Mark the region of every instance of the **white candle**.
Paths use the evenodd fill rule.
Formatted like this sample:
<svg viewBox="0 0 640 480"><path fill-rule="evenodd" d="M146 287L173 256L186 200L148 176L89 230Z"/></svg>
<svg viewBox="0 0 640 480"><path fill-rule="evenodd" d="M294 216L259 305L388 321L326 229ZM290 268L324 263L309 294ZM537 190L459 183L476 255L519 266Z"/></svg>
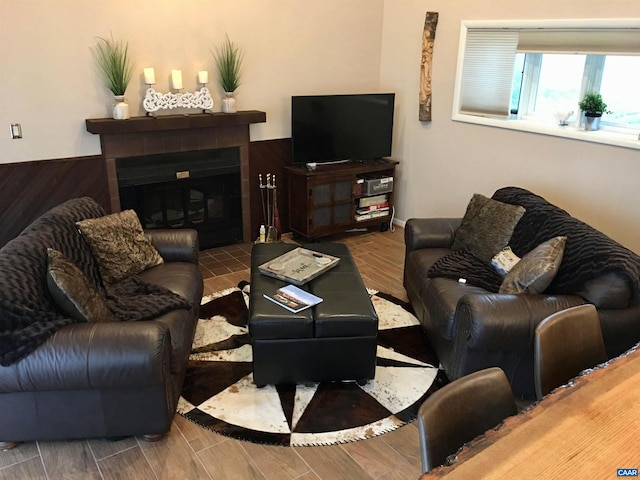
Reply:
<svg viewBox="0 0 640 480"><path fill-rule="evenodd" d="M145 84L150 85L156 84L155 83L155 75L154 68L152 67L146 67L148 68L144 68L144 80Z"/></svg>
<svg viewBox="0 0 640 480"><path fill-rule="evenodd" d="M172 76L171 74L172 81L172 85L173 89L178 90L182 89L183 87L181 70L172 70Z"/></svg>
<svg viewBox="0 0 640 480"><path fill-rule="evenodd" d="M207 84L208 82L208 71L199 71L198 74L198 82L201 84Z"/></svg>

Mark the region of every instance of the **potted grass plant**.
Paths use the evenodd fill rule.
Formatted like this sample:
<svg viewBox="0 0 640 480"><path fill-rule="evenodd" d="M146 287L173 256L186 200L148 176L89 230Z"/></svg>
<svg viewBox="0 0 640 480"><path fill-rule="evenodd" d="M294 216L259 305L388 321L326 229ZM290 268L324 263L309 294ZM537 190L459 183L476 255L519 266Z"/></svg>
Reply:
<svg viewBox="0 0 640 480"><path fill-rule="evenodd" d="M128 43L117 41L112 37L108 39L101 37L97 37L97 43L94 50L95 59L102 78L107 88L113 93L115 101L113 109L113 119L125 119L129 118L129 109L124 97L128 85L132 77L134 65L129 55L128 48Z"/></svg>
<svg viewBox="0 0 640 480"><path fill-rule="evenodd" d="M584 112L585 118L585 130L593 131L598 130L601 117L604 113L613 113L607 110L607 105L603 100L601 94L596 92L585 93L583 100L579 102L579 108Z"/></svg>
<svg viewBox="0 0 640 480"><path fill-rule="evenodd" d="M223 44L216 48L215 52L213 52L214 59L218 72L218 82L220 86L225 93L225 98L222 102L222 111L226 113L235 113L237 109L234 93L239 86L242 74L241 68L244 54L241 48L229 39L227 35Z"/></svg>

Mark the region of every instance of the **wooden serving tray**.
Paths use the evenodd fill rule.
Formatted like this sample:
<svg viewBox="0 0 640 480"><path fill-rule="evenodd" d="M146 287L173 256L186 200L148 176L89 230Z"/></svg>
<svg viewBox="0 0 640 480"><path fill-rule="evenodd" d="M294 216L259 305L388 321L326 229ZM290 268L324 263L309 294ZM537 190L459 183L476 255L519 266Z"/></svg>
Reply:
<svg viewBox="0 0 640 480"><path fill-rule="evenodd" d="M299 247L257 267L261 273L290 283L299 286L306 283L332 268L339 262L340 258L326 254Z"/></svg>

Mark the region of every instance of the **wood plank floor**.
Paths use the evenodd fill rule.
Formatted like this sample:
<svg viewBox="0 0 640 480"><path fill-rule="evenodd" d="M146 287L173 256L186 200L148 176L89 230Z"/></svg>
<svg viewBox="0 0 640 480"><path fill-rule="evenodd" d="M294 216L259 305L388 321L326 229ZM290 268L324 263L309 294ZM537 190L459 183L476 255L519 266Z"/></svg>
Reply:
<svg viewBox="0 0 640 480"><path fill-rule="evenodd" d="M267 480L396 480L417 479L420 475L419 439L415 422L375 438L341 445L317 447L286 447L266 446L233 440L206 430L177 415L166 439L153 443L131 437L117 441L97 440L58 442L29 442L9 451L0 452L0 480L45 479L86 479L185 480L191 479L234 480L254 479ZM366 285L406 300L406 293L402 286L404 251L403 229L398 228L394 231L346 234L323 240L344 242L349 246ZM249 280L249 267L251 244L244 243L200 252L201 268L205 278L205 294L237 285L242 280Z"/></svg>

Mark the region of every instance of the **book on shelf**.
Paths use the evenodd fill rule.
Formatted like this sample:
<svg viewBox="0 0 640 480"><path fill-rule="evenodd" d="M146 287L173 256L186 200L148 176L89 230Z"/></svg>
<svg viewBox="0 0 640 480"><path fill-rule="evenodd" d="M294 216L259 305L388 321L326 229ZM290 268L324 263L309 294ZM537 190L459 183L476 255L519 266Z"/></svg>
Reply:
<svg viewBox="0 0 640 480"><path fill-rule="evenodd" d="M358 206L361 208L368 207L374 205L382 204L383 203L388 202L388 194L381 194L377 195L359 198L358 202Z"/></svg>
<svg viewBox="0 0 640 480"><path fill-rule="evenodd" d="M374 211L362 214L357 214L355 217L356 221L362 221L382 217L389 215L389 209L387 208L386 210Z"/></svg>
<svg viewBox="0 0 640 480"><path fill-rule="evenodd" d="M356 208L356 213L359 214L364 214L369 212L378 211L388 211L389 209L389 204L388 202L384 202L384 203L372 205L371 206L363 207Z"/></svg>
<svg viewBox="0 0 640 480"><path fill-rule="evenodd" d="M265 298L273 302L294 313L296 313L321 303L323 299L299 288L294 285L288 285L277 290L273 295L263 294Z"/></svg>

